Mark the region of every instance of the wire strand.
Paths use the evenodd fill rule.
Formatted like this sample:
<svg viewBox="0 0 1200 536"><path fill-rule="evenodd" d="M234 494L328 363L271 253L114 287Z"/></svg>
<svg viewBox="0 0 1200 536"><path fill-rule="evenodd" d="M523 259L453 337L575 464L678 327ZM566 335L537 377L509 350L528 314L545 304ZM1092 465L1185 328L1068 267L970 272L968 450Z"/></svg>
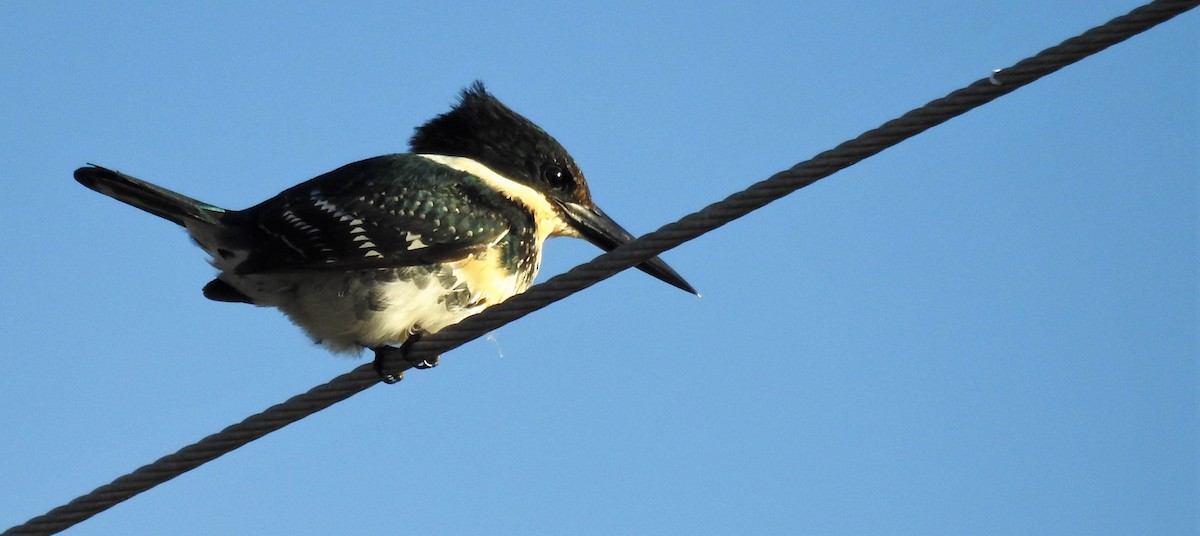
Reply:
<svg viewBox="0 0 1200 536"><path fill-rule="evenodd" d="M1106 23L931 102L795 166L572 269L442 331L425 337L411 348L410 357L417 361L444 353L663 252L706 233L931 128L1141 32L1199 5L1200 0L1157 0ZM379 383L371 364L361 366L142 467L46 513L5 531L4 535L52 534L70 527L147 490ZM409 367L405 362L385 363L385 370L402 370Z"/></svg>

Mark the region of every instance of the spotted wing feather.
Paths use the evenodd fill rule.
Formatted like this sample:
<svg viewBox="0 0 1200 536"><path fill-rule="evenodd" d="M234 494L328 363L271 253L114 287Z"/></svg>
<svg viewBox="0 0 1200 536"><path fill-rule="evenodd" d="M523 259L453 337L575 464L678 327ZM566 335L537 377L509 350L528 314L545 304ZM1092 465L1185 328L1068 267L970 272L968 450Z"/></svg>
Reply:
<svg viewBox="0 0 1200 536"><path fill-rule="evenodd" d="M252 208L227 214L227 223L241 235L233 240L252 253L235 270L240 274L317 270L347 271L431 264L458 259L481 250L503 238L509 229L503 207L488 203L481 182L470 175L410 153L377 157L350 164L291 188Z"/></svg>

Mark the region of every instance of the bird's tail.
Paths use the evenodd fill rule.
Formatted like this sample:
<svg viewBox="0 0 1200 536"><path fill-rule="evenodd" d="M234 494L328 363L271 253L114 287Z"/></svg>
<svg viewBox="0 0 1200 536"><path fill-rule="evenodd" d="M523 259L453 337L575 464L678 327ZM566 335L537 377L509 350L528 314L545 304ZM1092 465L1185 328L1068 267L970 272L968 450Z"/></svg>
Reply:
<svg viewBox="0 0 1200 536"><path fill-rule="evenodd" d="M94 165L76 169L74 176L77 181L89 188L150 213L186 227L189 222L197 222L205 224L216 224L226 211L221 208L205 203L132 177L116 171Z"/></svg>

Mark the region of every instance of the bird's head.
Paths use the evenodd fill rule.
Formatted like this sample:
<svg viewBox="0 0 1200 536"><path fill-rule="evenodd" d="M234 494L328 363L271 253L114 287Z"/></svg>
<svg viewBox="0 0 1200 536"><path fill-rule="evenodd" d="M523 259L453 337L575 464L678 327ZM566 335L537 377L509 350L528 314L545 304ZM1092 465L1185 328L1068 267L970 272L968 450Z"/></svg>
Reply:
<svg viewBox="0 0 1200 536"><path fill-rule="evenodd" d="M608 251L633 239L632 235L603 212L593 201L584 175L566 149L536 124L513 111L487 92L482 83L476 82L462 92L460 102L448 112L438 116L418 128L410 141L413 152L469 158L487 167L505 178L529 187L546 198L572 233ZM690 293L697 293L683 278L657 256L638 265L639 269L665 282Z"/></svg>

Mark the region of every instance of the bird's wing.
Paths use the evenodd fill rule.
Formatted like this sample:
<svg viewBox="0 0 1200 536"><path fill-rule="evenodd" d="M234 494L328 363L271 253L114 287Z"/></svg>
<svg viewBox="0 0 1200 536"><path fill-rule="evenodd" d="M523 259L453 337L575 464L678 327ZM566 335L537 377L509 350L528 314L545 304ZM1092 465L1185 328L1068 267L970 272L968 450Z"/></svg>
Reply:
<svg viewBox="0 0 1200 536"><path fill-rule="evenodd" d="M229 214L227 222L239 237L231 239L232 249L239 249L238 242L250 253L235 269L241 274L318 270L347 271L430 264L462 258L484 249L504 238L510 229L511 208L489 201L479 182L470 175L409 153L373 158L350 164L291 188L254 207Z"/></svg>

